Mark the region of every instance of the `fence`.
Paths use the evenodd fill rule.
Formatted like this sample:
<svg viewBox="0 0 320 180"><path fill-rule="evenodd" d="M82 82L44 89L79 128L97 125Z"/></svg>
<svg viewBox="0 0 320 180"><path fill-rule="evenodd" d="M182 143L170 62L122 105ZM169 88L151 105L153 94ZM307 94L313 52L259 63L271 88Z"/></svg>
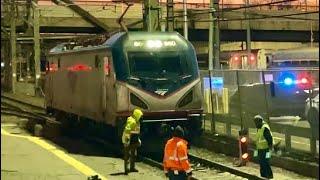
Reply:
<svg viewBox="0 0 320 180"><path fill-rule="evenodd" d="M262 115L271 127L276 141L281 140L283 145L287 151L296 150L311 153L316 156L319 154L318 148L319 130L318 126L320 117L314 114L310 115L311 109L316 110L318 115L319 100L315 99L319 97L319 70L310 70L298 70L278 71L280 70L266 71L232 70L215 70L211 72L207 71L201 71L201 76L203 80L204 102L204 107L206 115L204 126L206 131L225 134L228 136L238 136L238 130L245 128L249 128L249 136L254 135L256 131L253 119L254 115L258 114ZM313 101L306 101L309 99Z"/></svg>

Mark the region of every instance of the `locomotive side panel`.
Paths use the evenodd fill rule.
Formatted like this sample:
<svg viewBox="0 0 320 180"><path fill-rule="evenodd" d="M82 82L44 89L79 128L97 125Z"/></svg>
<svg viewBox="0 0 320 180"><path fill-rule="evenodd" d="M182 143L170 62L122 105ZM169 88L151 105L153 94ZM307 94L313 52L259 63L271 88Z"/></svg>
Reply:
<svg viewBox="0 0 320 180"><path fill-rule="evenodd" d="M114 67L113 60L111 53L107 53L109 54L103 56L102 59L102 69L103 79L102 83L103 91L102 101L103 107L102 112L105 122L114 126L116 125L115 121L117 116L116 114L118 101L116 90L116 79Z"/></svg>
<svg viewBox="0 0 320 180"><path fill-rule="evenodd" d="M111 106L110 102L106 101L105 99L108 89L105 88L104 67L104 63L103 59L106 55L106 51L98 51L87 51L68 53L64 53L59 55L53 56L51 62L60 61L60 65L57 71L51 74L52 80L52 86L50 91L52 91L52 107L63 111L92 119L96 121L104 121L108 113L106 113L109 105Z"/></svg>

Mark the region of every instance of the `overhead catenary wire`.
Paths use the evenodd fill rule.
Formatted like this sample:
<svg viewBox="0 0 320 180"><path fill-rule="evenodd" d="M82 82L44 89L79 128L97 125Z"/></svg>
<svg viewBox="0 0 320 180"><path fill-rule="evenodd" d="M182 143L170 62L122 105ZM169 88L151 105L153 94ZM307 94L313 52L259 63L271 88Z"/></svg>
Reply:
<svg viewBox="0 0 320 180"><path fill-rule="evenodd" d="M279 4L289 2L300 1L298 0L280 0L282 1L277 1L268 3L260 4L255 4L247 6L243 6L234 8L224 8L213 12L225 12L226 12L238 10L250 8L260 7L273 5L275 4ZM189 7L189 10L198 11L208 11L203 13L212 13L212 11L209 9L190 9Z"/></svg>
<svg viewBox="0 0 320 180"><path fill-rule="evenodd" d="M299 18L301 17L289 17L291 16L304 15L308 14L312 14L319 13L319 11L314 11L312 12L296 13L281 15L274 15L256 14L251 14L256 16L259 15L264 17L257 17L243 18L231 19L219 18L219 21L237 21L254 20L266 19L275 18L283 18L299 20L317 21L319 21L319 19ZM203 20L196 19L192 19L192 20L200 22L209 22L212 20L206 19L201 19Z"/></svg>
<svg viewBox="0 0 320 180"><path fill-rule="evenodd" d="M253 18L255 17L247 18L229 19L218 19L221 21L233 21L250 20L260 19L275 18L286 18L290 19L303 20L317 21L320 19L299 18L301 17L287 17L290 16L294 16L310 14L315 14L320 12L318 11L311 11L307 12L303 12L295 13L280 15L270 15L262 14L252 13L248 13L251 17L252 15L257 16L262 16L264 17L259 17ZM207 14L209 12L201 12L199 13L193 13L188 15L190 19L195 15ZM173 18L184 17L181 15L177 15ZM198 21L207 22L211 22L207 20L206 21L200 20ZM198 19L194 19L192 20L196 20ZM214 20L216 20L215 18Z"/></svg>

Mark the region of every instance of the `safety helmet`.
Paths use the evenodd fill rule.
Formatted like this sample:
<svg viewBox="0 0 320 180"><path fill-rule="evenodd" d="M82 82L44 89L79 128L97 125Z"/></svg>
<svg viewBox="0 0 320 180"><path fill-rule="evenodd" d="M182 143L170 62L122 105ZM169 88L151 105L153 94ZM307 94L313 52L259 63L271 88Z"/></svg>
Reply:
<svg viewBox="0 0 320 180"><path fill-rule="evenodd" d="M133 115L136 120L141 120L139 119L143 116L143 112L139 109L134 109L133 114Z"/></svg>
<svg viewBox="0 0 320 180"><path fill-rule="evenodd" d="M174 130L173 135L173 136L177 137L184 138L184 131L182 127L178 125Z"/></svg>
<svg viewBox="0 0 320 180"><path fill-rule="evenodd" d="M261 115L255 115L254 117L254 121L257 122L258 122L262 123L264 119L263 118Z"/></svg>
<svg viewBox="0 0 320 180"><path fill-rule="evenodd" d="M254 120L261 120L262 122L263 118L261 115L255 115L254 118Z"/></svg>

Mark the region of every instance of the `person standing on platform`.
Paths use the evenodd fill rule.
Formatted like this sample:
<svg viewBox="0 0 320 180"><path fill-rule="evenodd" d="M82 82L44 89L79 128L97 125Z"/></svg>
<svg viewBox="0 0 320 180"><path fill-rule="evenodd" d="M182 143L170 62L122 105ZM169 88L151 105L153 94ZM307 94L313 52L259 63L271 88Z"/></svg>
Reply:
<svg viewBox="0 0 320 180"><path fill-rule="evenodd" d="M124 145L124 166L125 174L128 174L129 170L128 168L129 160L130 158L130 172L138 172L138 171L135 167L135 161L137 152L137 148L141 146L140 133L140 120L143 116L143 112L139 109L135 109L130 117L127 118L127 122L126 122L122 137L122 142Z"/></svg>

